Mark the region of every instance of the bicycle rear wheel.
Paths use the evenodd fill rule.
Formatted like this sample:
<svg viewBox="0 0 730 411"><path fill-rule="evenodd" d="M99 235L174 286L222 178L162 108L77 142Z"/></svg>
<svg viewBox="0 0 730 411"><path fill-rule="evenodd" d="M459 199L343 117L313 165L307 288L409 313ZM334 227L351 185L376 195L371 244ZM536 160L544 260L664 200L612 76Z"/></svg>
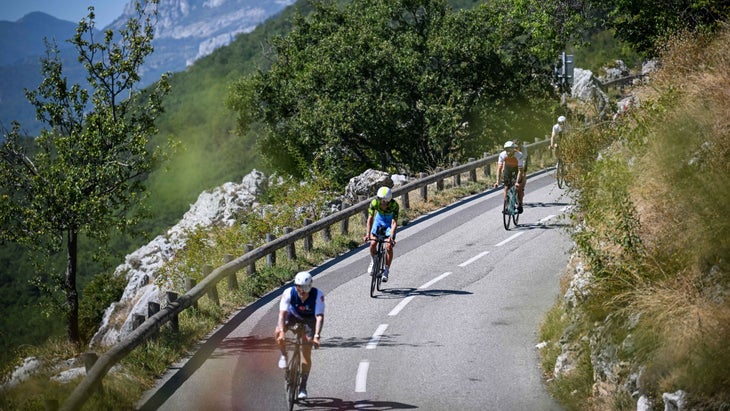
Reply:
<svg viewBox="0 0 730 411"><path fill-rule="evenodd" d="M288 407L289 411L293 410L294 405L297 401L298 391L300 383L301 373L301 365L299 344L295 344L295 346L288 364L286 372L286 390Z"/></svg>

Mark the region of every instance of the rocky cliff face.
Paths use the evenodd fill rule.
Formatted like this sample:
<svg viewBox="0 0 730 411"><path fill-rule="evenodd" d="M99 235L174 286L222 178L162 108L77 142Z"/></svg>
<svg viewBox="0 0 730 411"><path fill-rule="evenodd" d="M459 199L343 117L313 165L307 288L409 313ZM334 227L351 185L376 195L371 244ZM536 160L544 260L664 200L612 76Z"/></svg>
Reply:
<svg viewBox="0 0 730 411"><path fill-rule="evenodd" d="M142 71L142 84L147 84L159 78L162 73L182 71L198 59L208 55L216 49L232 42L238 34L250 32L258 25L294 2L294 0L161 0L158 7L158 21L155 27L154 52L147 60ZM108 27L117 30L123 27L125 23L134 13L134 1L129 1L123 14Z"/></svg>

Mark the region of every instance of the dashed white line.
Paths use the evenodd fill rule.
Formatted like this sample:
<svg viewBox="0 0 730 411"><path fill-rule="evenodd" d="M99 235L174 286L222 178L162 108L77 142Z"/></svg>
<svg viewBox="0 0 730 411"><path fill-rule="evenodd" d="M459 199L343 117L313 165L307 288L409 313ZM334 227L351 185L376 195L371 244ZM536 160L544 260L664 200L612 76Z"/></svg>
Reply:
<svg viewBox="0 0 730 411"><path fill-rule="evenodd" d="M405 298L395 307L391 311L388 315L390 316L394 316L398 314L415 296L410 296Z"/></svg>
<svg viewBox="0 0 730 411"><path fill-rule="evenodd" d="M378 346L377 345L388 326L387 324L383 324L379 325L375 332L366 346L366 349L374 349Z"/></svg>
<svg viewBox="0 0 730 411"><path fill-rule="evenodd" d="M359 363L356 377L356 381L355 392L366 392L367 375L369 368L369 361L364 360Z"/></svg>
<svg viewBox="0 0 730 411"><path fill-rule="evenodd" d="M458 265L460 267L464 267L468 265L489 253L488 251L485 251Z"/></svg>
<svg viewBox="0 0 730 411"><path fill-rule="evenodd" d="M519 236L523 234L525 232L517 232L508 238L499 243L494 246L499 247L505 244Z"/></svg>
<svg viewBox="0 0 730 411"><path fill-rule="evenodd" d="M415 298L415 296L410 296L405 298L395 307L389 312L388 316L394 316L398 314L409 302ZM446 272L419 287L419 289L425 289L429 287L439 281L451 274L451 272Z"/></svg>
<svg viewBox="0 0 730 411"><path fill-rule="evenodd" d="M419 289L423 289L427 288L451 274L451 272L446 272L426 283L420 286Z"/></svg>

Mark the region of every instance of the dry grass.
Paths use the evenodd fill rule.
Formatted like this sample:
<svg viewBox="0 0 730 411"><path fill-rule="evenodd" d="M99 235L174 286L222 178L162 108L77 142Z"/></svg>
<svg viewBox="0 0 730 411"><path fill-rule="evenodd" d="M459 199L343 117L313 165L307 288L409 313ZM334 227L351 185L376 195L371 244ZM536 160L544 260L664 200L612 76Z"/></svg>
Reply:
<svg viewBox="0 0 730 411"><path fill-rule="evenodd" d="M614 126L586 129L576 134L570 155L578 172L572 175L572 186L578 192L579 220L585 226L574 237L595 276L592 300L584 306L588 329L596 321L609 327L610 340L621 345L629 336L631 342L618 360L629 363L634 372L642 369L638 390L661 405L661 394L681 389L687 392L690 407L694 409L728 409L730 405L730 370L721 364L730 363L730 276L727 259L730 254L730 186L725 182L730 172L730 26L714 37L700 38L684 34L671 39L662 58L662 69L652 77L651 83L635 92L642 104ZM587 409L633 409L636 403L626 393L597 389L582 401ZM571 386L575 381L558 381L551 384ZM635 325L627 327L627 319L639 319ZM607 318L620 319L612 326ZM567 396L566 401L581 401Z"/></svg>

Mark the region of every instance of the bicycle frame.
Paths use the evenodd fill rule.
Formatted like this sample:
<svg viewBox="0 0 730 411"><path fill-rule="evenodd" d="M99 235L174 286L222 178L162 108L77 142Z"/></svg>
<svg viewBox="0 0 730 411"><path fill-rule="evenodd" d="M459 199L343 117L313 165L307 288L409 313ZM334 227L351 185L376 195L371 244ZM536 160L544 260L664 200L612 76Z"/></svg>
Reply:
<svg viewBox="0 0 730 411"><path fill-rule="evenodd" d="M386 252L384 243L389 240L389 237L385 236L384 232L378 232L375 236L377 243L377 247L374 259L373 269L370 273L371 277L370 294L371 298L375 296L375 290L382 291L381 287L382 277L385 265L386 257Z"/></svg>
<svg viewBox="0 0 730 411"><path fill-rule="evenodd" d="M509 180L507 191L504 201L503 209L502 213L503 217L503 224L505 229L509 231L510 224L514 222L514 226L518 226L519 216L518 210L519 198L514 180Z"/></svg>

